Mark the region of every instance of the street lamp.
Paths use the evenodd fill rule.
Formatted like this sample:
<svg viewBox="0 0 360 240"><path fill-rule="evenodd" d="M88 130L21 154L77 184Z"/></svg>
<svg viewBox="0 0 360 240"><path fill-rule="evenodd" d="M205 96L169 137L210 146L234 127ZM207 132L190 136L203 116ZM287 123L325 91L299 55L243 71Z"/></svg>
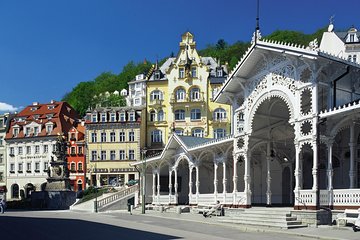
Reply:
<svg viewBox="0 0 360 240"><path fill-rule="evenodd" d="M143 162L142 175L142 214L145 214L145 207L146 185L146 166L145 155L147 151L146 147L144 147L141 151L141 157Z"/></svg>

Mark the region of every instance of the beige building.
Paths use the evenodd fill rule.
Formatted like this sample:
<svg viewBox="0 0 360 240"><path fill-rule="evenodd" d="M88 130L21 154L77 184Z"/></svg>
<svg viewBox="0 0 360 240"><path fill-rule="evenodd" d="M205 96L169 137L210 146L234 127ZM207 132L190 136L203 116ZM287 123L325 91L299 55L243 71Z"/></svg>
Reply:
<svg viewBox="0 0 360 240"><path fill-rule="evenodd" d="M139 174L136 168L129 165L141 159L141 150L144 145L144 141L141 137L141 129L144 129L144 125L143 116L145 112L139 107L110 107L108 108L97 108L86 113L86 130L85 139L87 147L86 151L87 171L87 177L90 181L91 185L102 186L106 185L119 186L126 184L130 180L135 180L139 178Z"/></svg>
<svg viewBox="0 0 360 240"><path fill-rule="evenodd" d="M182 35L179 52L176 57L167 59L161 66L155 65L148 75L147 88L147 147L153 150L150 153L163 148L171 134L174 130L179 135L206 138L220 138L230 134L231 118L230 105L215 103L212 101L213 97L224 82L227 75L227 69L226 65L222 65L215 59L211 57L200 57L196 49L196 44L193 36L189 31Z"/></svg>

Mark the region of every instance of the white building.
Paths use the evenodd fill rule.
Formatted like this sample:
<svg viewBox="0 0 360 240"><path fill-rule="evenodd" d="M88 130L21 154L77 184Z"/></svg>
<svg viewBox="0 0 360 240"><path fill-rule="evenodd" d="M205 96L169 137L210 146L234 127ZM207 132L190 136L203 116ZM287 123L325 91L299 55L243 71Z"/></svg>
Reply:
<svg viewBox="0 0 360 240"><path fill-rule="evenodd" d="M128 82L129 88L129 92L127 97L126 98L126 102L127 106L146 106L146 78L145 74L140 74L136 76L134 80Z"/></svg>
<svg viewBox="0 0 360 240"><path fill-rule="evenodd" d="M255 205L280 206L292 206L296 209L318 209L320 205L335 209L358 208L360 203L360 65L345 58L319 50L314 43L311 48L292 44L255 40L231 73L214 99L218 103L231 104L233 111L233 135L226 138L211 141L173 135L160 155L146 159L146 163L137 163L139 168L146 167L148 201L157 204L195 204L214 203L217 199L226 206L251 207Z"/></svg>
<svg viewBox="0 0 360 240"><path fill-rule="evenodd" d="M0 196L5 193L6 189L6 145L5 141L6 131L8 127L9 119L11 119L12 114L7 113L5 114L1 114L0 117L0 188Z"/></svg>

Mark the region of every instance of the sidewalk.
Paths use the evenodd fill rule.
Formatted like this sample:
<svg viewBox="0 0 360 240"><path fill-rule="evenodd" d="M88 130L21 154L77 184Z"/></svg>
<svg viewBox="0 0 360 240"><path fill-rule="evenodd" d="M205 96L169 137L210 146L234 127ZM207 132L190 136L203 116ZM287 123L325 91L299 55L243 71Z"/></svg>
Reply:
<svg viewBox="0 0 360 240"><path fill-rule="evenodd" d="M200 222L202 223L220 225L225 227L229 227L239 229L239 231L248 232L273 232L298 236L310 238L322 239L351 240L356 240L360 239L360 232L353 232L352 227L339 227L335 226L321 225L317 227L310 227L290 229L264 228L252 226L248 226L237 224L223 223L218 221L218 219L223 217L218 217L204 218L202 214L188 213L184 213L178 214L174 212L162 212L151 210L146 210L145 214L154 217L169 219L174 219L186 221ZM136 208L131 214L141 214L141 208Z"/></svg>

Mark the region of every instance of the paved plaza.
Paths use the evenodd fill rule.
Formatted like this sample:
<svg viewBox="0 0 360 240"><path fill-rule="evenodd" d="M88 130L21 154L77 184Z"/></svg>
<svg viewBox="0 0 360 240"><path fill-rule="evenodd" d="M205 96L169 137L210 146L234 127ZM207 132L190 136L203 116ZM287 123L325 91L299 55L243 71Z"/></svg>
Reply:
<svg viewBox="0 0 360 240"><path fill-rule="evenodd" d="M210 218L203 218L201 214L184 213L180 214L166 212L162 213L153 211L147 211L145 215L140 213L139 210L135 210L132 215L125 211L114 211L103 213L94 213L87 211L9 211L0 216L0 223L1 239L24 239L25 237L31 239L48 239L57 240L69 238L69 229L72 229L70 238L79 240L86 239L125 239L129 240L134 239L250 239L315 239L360 239L360 233L353 232L350 227L343 228L339 228L332 226L321 226L317 228L312 227L287 230L277 229L252 228L236 225L219 223L216 217ZM15 225L22 228L14 228Z"/></svg>

